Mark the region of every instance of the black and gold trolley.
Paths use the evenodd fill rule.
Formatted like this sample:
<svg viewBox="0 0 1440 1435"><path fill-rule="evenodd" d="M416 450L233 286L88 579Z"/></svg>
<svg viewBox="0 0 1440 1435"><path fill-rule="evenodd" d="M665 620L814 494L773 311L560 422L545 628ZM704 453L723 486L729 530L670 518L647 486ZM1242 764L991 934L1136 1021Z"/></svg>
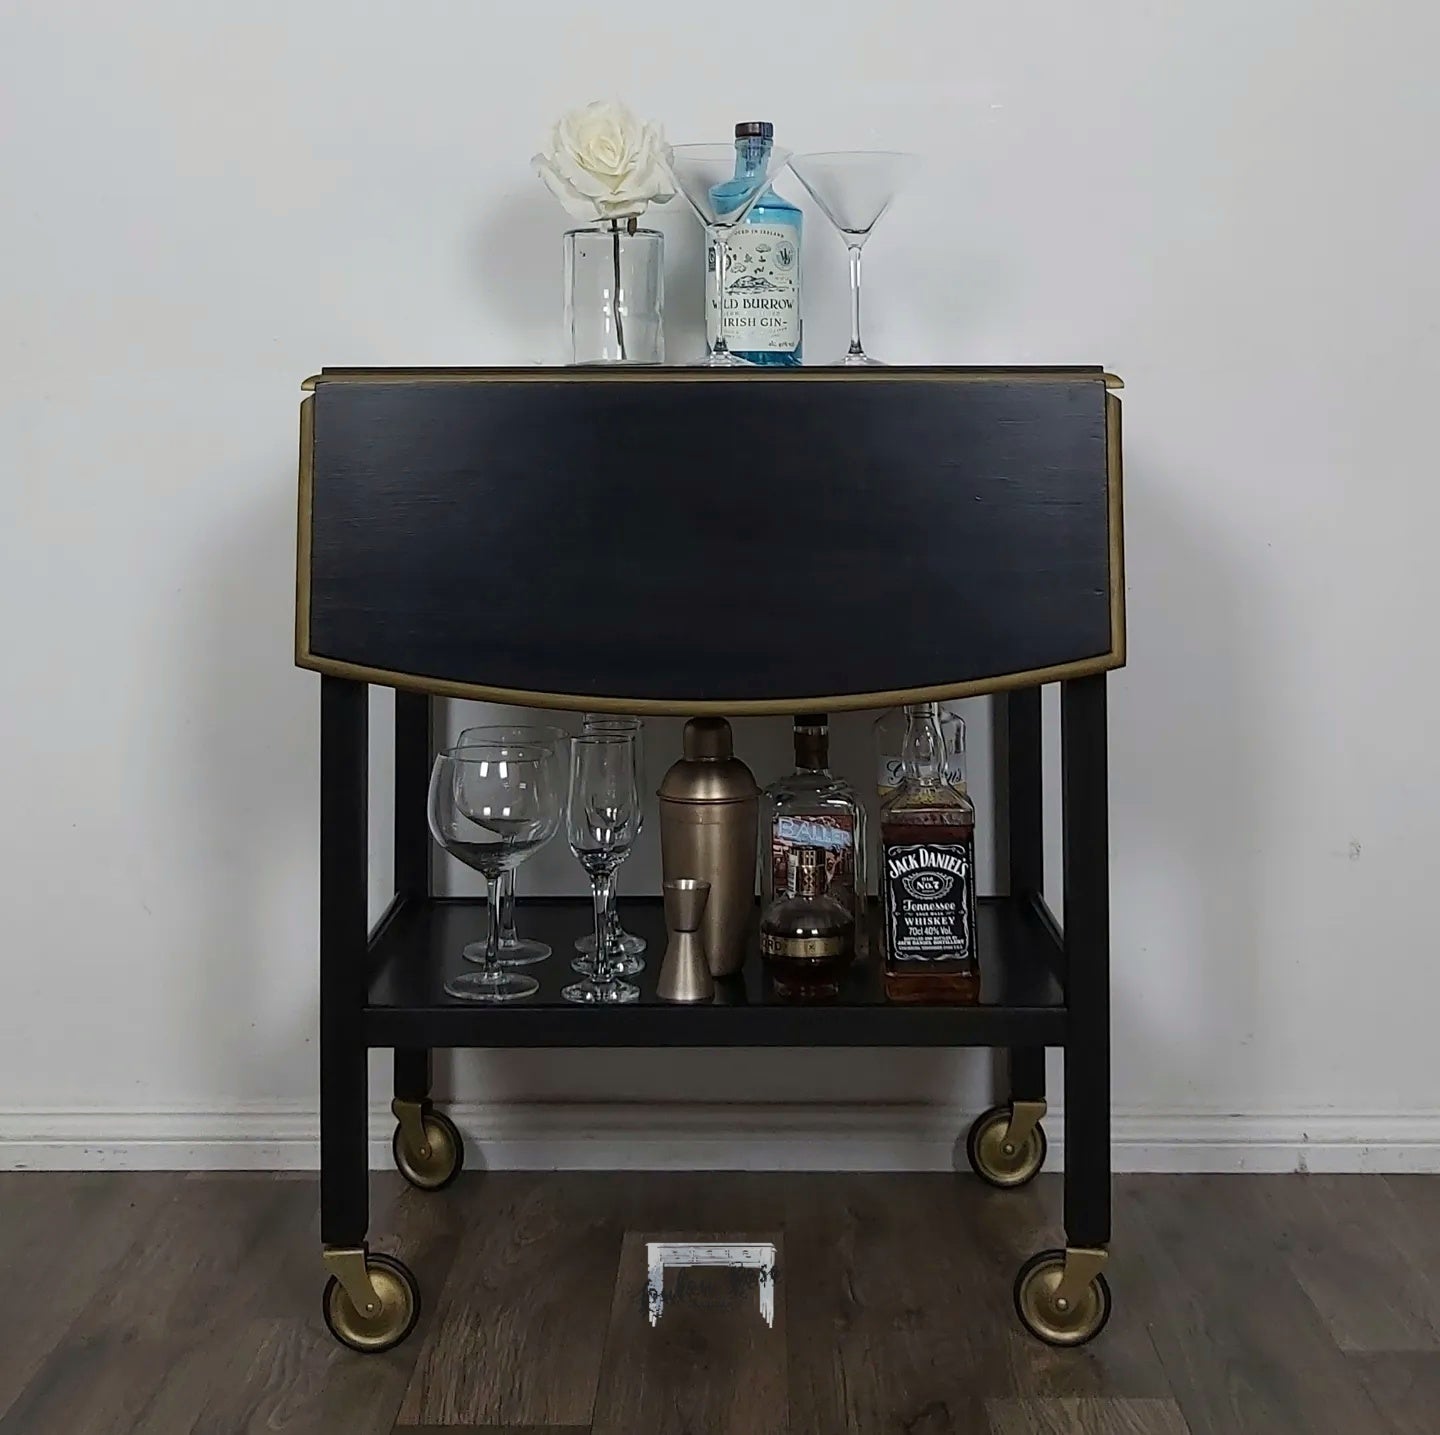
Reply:
<svg viewBox="0 0 1440 1435"><path fill-rule="evenodd" d="M1009 1099L977 1120L965 1145L974 1172L997 1187L1026 1183L1044 1162L1045 1048L1065 1048L1065 1248L1038 1252L1015 1277L1016 1312L1038 1338L1079 1345L1102 1329L1111 1305L1103 1270L1110 1233L1106 671L1124 663L1119 384L1100 369L538 369L323 371L301 407L296 662L321 674L321 1234L327 1268L324 1315L335 1337L358 1350L386 1350L408 1336L420 1312L415 1278L399 1260L368 1249L367 1050L394 1049L395 1162L412 1185L438 1191L461 1169L461 1135L431 1101L431 1051L455 1047L982 1046L1009 1050ZM482 902L433 896L425 805L437 698L463 697L545 708L671 715L830 712L1002 692L1009 894L981 901L982 1001L969 1007L887 1005L875 959L857 965L836 1002L797 1007L772 996L756 955L709 1005L671 1007L655 999L653 962L634 1006L574 1007L559 999L568 962L542 964L536 997L491 1007L450 1000L441 988L485 923ZM368 686L395 688L394 902L367 928ZM1064 931L1043 900L1041 687L1061 685ZM585 920L580 899L526 901L525 931L563 951ZM658 901L627 906L626 921L660 951L665 935Z"/></svg>

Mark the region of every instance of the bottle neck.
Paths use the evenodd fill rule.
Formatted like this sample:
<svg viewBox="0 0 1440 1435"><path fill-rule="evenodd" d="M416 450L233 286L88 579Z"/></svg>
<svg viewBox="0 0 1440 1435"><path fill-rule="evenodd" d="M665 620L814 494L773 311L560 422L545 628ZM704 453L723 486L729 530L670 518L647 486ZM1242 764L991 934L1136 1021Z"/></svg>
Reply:
<svg viewBox="0 0 1440 1435"><path fill-rule="evenodd" d="M798 856L796 870L794 895L802 899L815 900L824 894L824 885L822 859L814 849L802 849Z"/></svg>
<svg viewBox="0 0 1440 1435"><path fill-rule="evenodd" d="M945 748L936 705L932 703L910 705L907 709L907 729L902 756L906 781L924 787L937 787L943 784Z"/></svg>
<svg viewBox="0 0 1440 1435"><path fill-rule="evenodd" d="M797 725L794 730L794 752L797 771L816 773L828 772L828 727L824 725Z"/></svg>
<svg viewBox="0 0 1440 1435"><path fill-rule="evenodd" d="M753 180L758 174L763 174L773 147L773 140L758 136L747 136L736 139L736 164L735 179L740 180Z"/></svg>

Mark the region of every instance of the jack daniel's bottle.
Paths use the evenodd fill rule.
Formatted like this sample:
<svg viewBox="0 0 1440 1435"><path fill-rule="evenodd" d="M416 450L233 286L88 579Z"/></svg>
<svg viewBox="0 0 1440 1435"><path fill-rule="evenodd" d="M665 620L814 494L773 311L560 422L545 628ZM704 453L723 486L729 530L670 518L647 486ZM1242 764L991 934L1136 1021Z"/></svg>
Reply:
<svg viewBox="0 0 1440 1435"><path fill-rule="evenodd" d="M974 807L963 788L945 778L945 751L936 704L926 703L907 707L908 727L903 751L904 775L899 789L882 804L880 821L882 849L881 884L883 903L886 995L897 1002L970 1003L979 997L980 977L976 945Z"/></svg>

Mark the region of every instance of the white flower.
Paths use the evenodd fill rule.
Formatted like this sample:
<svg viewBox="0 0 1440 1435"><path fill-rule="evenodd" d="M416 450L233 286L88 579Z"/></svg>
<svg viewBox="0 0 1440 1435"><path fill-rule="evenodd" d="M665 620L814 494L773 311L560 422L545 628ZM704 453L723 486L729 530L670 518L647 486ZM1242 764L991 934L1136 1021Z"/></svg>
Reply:
<svg viewBox="0 0 1440 1435"><path fill-rule="evenodd" d="M595 102L564 115L553 129L547 152L535 155L532 162L543 181L571 215L584 220L625 218L640 215L650 202L663 203L673 197L675 189L669 166L670 150L659 126L640 122L625 105L609 102Z"/></svg>

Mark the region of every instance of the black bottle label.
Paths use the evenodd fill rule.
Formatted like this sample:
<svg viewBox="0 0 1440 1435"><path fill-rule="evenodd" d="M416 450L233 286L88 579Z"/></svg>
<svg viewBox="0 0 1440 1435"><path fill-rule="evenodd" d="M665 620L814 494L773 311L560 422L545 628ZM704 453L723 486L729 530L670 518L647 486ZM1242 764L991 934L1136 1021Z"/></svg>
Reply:
<svg viewBox="0 0 1440 1435"><path fill-rule="evenodd" d="M975 954L974 840L959 844L939 843L887 844L885 854L887 952L891 963L974 962Z"/></svg>

